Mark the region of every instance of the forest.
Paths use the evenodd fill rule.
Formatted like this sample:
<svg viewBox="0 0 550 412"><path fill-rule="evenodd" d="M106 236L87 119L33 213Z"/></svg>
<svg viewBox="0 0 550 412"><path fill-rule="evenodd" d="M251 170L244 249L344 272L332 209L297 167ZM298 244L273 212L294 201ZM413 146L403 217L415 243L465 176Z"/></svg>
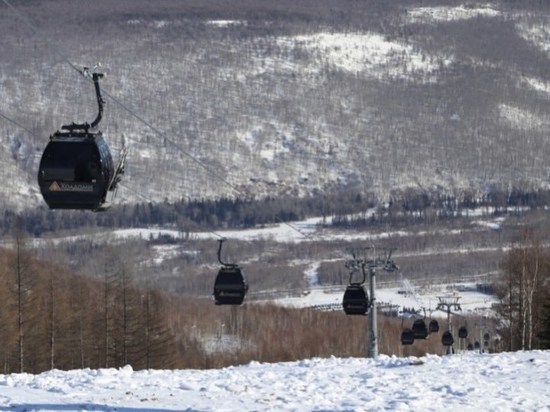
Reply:
<svg viewBox="0 0 550 412"><path fill-rule="evenodd" d="M46 233L94 227L114 228L161 227L174 227L183 232L224 228L248 228L261 225L302 220L311 217L321 216L330 220L329 224L337 228L356 228L418 224L456 219L466 216L474 210L485 209L485 215L521 215L528 211L543 210L550 202L550 190L541 189L533 192L516 189L506 191L494 189L480 199L475 193L467 193L460 199L435 193L409 189L392 193L387 205L379 205L374 197L350 190L342 190L335 194L319 194L305 197L283 196L254 199L224 198L155 203L138 203L134 205L116 204L109 209L109 213L85 213L66 211L57 213L44 207L18 212L8 209L0 217L0 233L4 235L11 234L17 221L24 222L26 232L38 237ZM362 217L362 213L376 208L377 213L367 218Z"/></svg>

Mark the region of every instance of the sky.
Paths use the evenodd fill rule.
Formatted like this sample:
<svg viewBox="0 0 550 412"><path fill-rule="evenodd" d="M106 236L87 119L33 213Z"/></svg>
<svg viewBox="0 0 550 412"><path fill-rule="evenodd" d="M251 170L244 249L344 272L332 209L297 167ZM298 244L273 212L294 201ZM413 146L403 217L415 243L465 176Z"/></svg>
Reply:
<svg viewBox="0 0 550 412"><path fill-rule="evenodd" d="M135 371L128 366L119 369L79 370L65 371L53 370L36 375L28 374L0 375L0 410L21 411L115 411L130 412L153 411L429 411L550 411L550 351L487 354L472 352L453 355L397 358L381 355L375 359L361 358L315 358L292 362L270 364L253 362L245 365L213 370L147 370Z"/></svg>

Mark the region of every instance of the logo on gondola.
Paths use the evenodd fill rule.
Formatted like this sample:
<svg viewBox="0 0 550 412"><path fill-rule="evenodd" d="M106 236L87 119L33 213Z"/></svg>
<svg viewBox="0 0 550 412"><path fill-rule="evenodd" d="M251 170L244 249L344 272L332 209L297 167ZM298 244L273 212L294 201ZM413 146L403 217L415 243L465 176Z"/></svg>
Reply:
<svg viewBox="0 0 550 412"><path fill-rule="evenodd" d="M60 192L93 192L93 184L83 183L73 183L63 182L59 183L55 181L49 186L49 191Z"/></svg>
<svg viewBox="0 0 550 412"><path fill-rule="evenodd" d="M52 191L60 191L61 189L59 185L55 180L49 187L49 190Z"/></svg>

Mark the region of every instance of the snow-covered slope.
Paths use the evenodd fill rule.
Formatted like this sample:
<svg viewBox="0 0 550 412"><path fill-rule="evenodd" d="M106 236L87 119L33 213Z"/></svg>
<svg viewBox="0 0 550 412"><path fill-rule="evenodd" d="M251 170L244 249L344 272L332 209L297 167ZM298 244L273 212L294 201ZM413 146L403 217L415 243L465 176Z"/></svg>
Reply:
<svg viewBox="0 0 550 412"><path fill-rule="evenodd" d="M134 371L129 367L114 369L60 371L54 370L37 375L23 374L0 375L0 408L13 411L80 411L84 410L121 411L378 411L387 410L444 411L546 411L550 410L550 351L534 351L528 352L489 354L471 353L441 357L435 356L401 358L380 356L376 359L349 358L311 359L288 363L266 364L251 363L247 365L216 370L154 370Z"/></svg>

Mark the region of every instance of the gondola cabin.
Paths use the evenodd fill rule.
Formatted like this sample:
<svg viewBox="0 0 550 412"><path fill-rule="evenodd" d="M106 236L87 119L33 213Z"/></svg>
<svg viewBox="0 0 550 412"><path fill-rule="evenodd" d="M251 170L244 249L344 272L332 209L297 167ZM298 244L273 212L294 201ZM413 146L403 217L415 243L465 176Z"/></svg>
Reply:
<svg viewBox="0 0 550 412"><path fill-rule="evenodd" d="M452 346L454 343L454 339L452 333L449 331L445 331L442 336L442 344L445 346Z"/></svg>
<svg viewBox="0 0 550 412"><path fill-rule="evenodd" d="M92 73L88 68L84 68L82 74L93 81L98 105L98 113L94 121L90 124L86 123L63 125L60 130L53 134L42 155L38 172L38 182L41 193L46 203L50 209L84 209L96 211L105 210L107 192L115 190L120 177L124 173L125 149L122 150L119 164L115 167L109 148L101 132L96 129L102 117L104 103L100 93L99 80L104 75L100 73Z"/></svg>
<svg viewBox="0 0 550 412"><path fill-rule="evenodd" d="M439 332L439 324L437 320L433 319L432 319L429 324L429 332L431 333L435 333Z"/></svg>
<svg viewBox="0 0 550 412"><path fill-rule="evenodd" d="M363 284L351 284L348 285L344 294L343 301L343 308L346 315L364 315L368 312L369 306L369 300L367 292Z"/></svg>
<svg viewBox="0 0 550 412"><path fill-rule="evenodd" d="M84 133L56 132L51 138L45 149L40 162L38 176L39 188L46 203L50 209L77 209L100 210L104 207L108 189L115 173L113 161L110 151L101 133Z"/></svg>
<svg viewBox="0 0 550 412"><path fill-rule="evenodd" d="M464 326L463 326L459 328L458 333L459 338L464 339L468 337L468 332L466 327Z"/></svg>
<svg viewBox="0 0 550 412"><path fill-rule="evenodd" d="M414 342L415 337L415 333L410 329L405 329L402 331L401 338L401 344L404 345L412 345Z"/></svg>
<svg viewBox="0 0 550 412"><path fill-rule="evenodd" d="M219 271L215 279L214 290L213 294L216 305L238 305L242 304L248 289L248 284L246 279L240 268L236 265L224 265Z"/></svg>
<svg viewBox="0 0 550 412"><path fill-rule="evenodd" d="M426 339L428 335L428 330L425 323L423 319L416 319L413 324L412 329L414 336L415 339Z"/></svg>

